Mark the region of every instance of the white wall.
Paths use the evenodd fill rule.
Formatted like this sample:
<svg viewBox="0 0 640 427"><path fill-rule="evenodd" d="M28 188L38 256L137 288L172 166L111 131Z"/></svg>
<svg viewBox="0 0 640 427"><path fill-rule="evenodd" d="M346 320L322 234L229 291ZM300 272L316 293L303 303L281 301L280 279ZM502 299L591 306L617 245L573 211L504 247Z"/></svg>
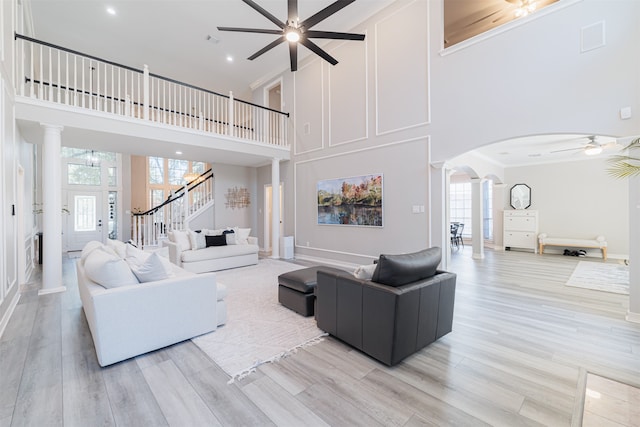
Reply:
<svg viewBox="0 0 640 427"><path fill-rule="evenodd" d="M441 54L441 2L429 2L431 35L430 53L432 122L429 128L433 140L433 160L446 160L477 147L520 136L556 133L577 133L625 136L640 134L640 56L637 46L640 35L640 3L635 0L584 0L536 19L534 15L522 25L453 53ZM601 21L605 23L605 46L581 53L581 28ZM635 116L630 120L620 120L619 108L631 106Z"/></svg>
<svg viewBox="0 0 640 427"><path fill-rule="evenodd" d="M291 112L293 160L282 165L285 189L285 235L295 234L296 256L332 258L347 262L367 262L382 253L411 252L429 246L429 206L428 187L429 141L426 128L430 120L428 66L427 2L402 0L351 30L367 34L364 42L334 42L325 47L340 63L334 67L314 55L299 63L298 72L282 74L284 110ZM384 228L317 225L316 185L319 180L382 173L384 177ZM258 175L258 187L270 182L270 168L264 167ZM411 28L412 42L407 44L405 34L397 28ZM260 103L264 92L260 87L254 93L254 100ZM424 207L426 212L412 213L412 206Z"/></svg>
<svg viewBox="0 0 640 427"><path fill-rule="evenodd" d="M334 68L313 56L300 63L298 72L282 74L285 111L291 112L294 157L288 169L295 170L296 254L347 259L345 252L361 255L362 260L388 247L401 252L425 245L448 244L448 230L442 216L445 187L437 169L421 172L414 162L434 165L486 144L527 135L565 132L625 136L640 133L640 55L635 44L639 37L640 2L632 0L583 0L550 7L551 13L521 20L521 25L454 52L442 53L442 2L400 0L352 30L367 33L365 42L332 43L326 48L341 62ZM380 163L390 168L385 177L398 173L397 187L385 187L386 194L403 195L394 203L384 202L385 216L399 222L396 238L371 230L359 232L357 238L350 232L319 229L311 217L310 182L324 178L355 174L346 172L379 169ZM581 52L581 33L584 26L605 22L605 47ZM406 222L404 211L413 204L428 206L423 223ZM619 108L631 106L635 116L629 120L620 120ZM418 181L428 186L418 197L410 190ZM409 161L408 170L416 172L409 177L397 166ZM415 138L429 143L410 145L397 144ZM258 103L263 95L261 86L253 94ZM411 40L407 43L406 32L397 29L411 28ZM351 164L343 162L342 155L349 156ZM384 150L376 150L376 146L389 146Z"/></svg>
<svg viewBox="0 0 640 427"><path fill-rule="evenodd" d="M216 164L211 167L215 177L215 228L239 226L240 227L249 227L253 229L251 235L255 236L256 222L256 172L255 168L244 167ZM245 208L239 208L233 209L229 207L225 206L227 190L235 187L242 188L248 188L250 195L250 205Z"/></svg>
<svg viewBox="0 0 640 427"><path fill-rule="evenodd" d="M598 159L511 168L505 169L505 200L504 209L512 209L509 205L509 189L517 183L524 183L531 187L531 210L539 210L539 231L552 236L585 239L593 239L600 235L606 236L608 244L608 252L610 257L628 258L629 250L629 187L627 179L616 179L609 176L607 172L609 165L603 157ZM600 250L591 251L596 256L600 256Z"/></svg>
<svg viewBox="0 0 640 427"><path fill-rule="evenodd" d="M33 173L30 164L21 165L21 158L26 149L21 137L16 128L14 115L13 62L13 47L14 19L16 8L16 1L2 1L0 5L1 10L0 35L0 131L1 138L0 151L0 199L3 207L0 211L0 266L0 334L2 334L10 313L17 302L17 296L19 285L18 278L26 276L19 273L19 269L24 270L20 273L27 273L26 265L19 265L18 249L28 250L18 245L18 239L25 239L26 232L18 229L18 215L25 217L24 212L12 212L12 208L17 202L17 187L18 165L23 168L26 177ZM31 206L26 206L30 201L29 197L24 198L25 209L31 210ZM32 221L27 220L24 227L29 227ZM25 186L30 184L25 178Z"/></svg>

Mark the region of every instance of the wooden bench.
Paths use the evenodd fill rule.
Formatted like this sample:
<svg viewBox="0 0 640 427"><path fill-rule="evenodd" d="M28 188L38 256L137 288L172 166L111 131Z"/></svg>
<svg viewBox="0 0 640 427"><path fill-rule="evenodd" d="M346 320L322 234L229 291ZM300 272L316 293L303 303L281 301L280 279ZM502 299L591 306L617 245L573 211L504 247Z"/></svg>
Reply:
<svg viewBox="0 0 640 427"><path fill-rule="evenodd" d="M545 232L538 235L539 243L539 251L542 255L545 247L546 246L557 246L581 248L590 248L601 249L603 258L606 262L607 256L607 243L604 236L599 236L592 240L588 239L579 239L556 237L549 237Z"/></svg>

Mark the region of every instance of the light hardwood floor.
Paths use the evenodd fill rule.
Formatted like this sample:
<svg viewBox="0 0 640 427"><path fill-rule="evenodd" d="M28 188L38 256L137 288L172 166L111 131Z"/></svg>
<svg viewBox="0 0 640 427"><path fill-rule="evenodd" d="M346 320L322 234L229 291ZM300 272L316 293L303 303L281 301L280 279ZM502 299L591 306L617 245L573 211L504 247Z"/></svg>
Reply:
<svg viewBox="0 0 640 427"><path fill-rule="evenodd" d="M226 374L188 341L104 368L99 368L77 291L74 259L66 259L63 268L66 293L38 296L39 278L25 286L17 308L0 341L0 425L69 426L126 425L144 426L265 425L401 426L530 425L568 426L581 424L588 373L639 387L640 383L640 325L624 321L629 300L626 296L562 286L577 264L578 258L514 252L487 251L485 260L472 260L468 248L454 254L451 271L458 273L454 331L391 369L384 366L332 338L306 348L280 362L261 366L256 373L229 386ZM640 407L637 394L629 406Z"/></svg>

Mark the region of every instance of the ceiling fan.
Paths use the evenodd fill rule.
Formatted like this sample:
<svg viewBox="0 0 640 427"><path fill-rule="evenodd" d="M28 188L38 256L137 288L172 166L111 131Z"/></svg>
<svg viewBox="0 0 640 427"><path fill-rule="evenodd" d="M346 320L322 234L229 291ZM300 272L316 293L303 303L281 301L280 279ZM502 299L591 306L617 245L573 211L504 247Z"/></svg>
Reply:
<svg viewBox="0 0 640 427"><path fill-rule="evenodd" d="M365 35L349 33L311 30L312 27L355 1L356 0L338 0L300 23L298 16L298 0L288 0L288 18L286 22L281 21L252 0L241 0L275 24L281 29L262 29L227 27L217 27L221 31L226 31L271 34L281 36L249 57L248 60L253 60L283 42L288 40L290 56L291 71L297 71L297 46L301 44L333 65L337 65L338 61L309 39L312 38L350 40L364 41Z"/></svg>
<svg viewBox="0 0 640 427"><path fill-rule="evenodd" d="M605 149L613 148L618 145L615 140L603 144L597 141L597 136L593 135L587 137L589 141L584 145L579 147L550 151L553 153L582 150L586 155L596 155L601 153Z"/></svg>

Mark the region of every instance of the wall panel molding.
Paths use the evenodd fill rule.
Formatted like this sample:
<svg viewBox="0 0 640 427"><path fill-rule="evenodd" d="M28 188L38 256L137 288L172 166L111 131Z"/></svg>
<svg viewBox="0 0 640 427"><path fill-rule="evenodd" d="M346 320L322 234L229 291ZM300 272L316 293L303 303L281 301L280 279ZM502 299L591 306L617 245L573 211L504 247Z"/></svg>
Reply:
<svg viewBox="0 0 640 427"><path fill-rule="evenodd" d="M428 20L428 2L413 1L375 23L375 111L376 135L378 136L426 125L430 122L429 57L429 41ZM413 28L410 33L397 29L407 27Z"/></svg>
<svg viewBox="0 0 640 427"><path fill-rule="evenodd" d="M316 59L300 67L293 75L294 97L294 155L299 155L321 150L325 147L325 135L324 68L320 60ZM301 97L305 98L304 106L297 100ZM302 147L307 141L309 146ZM317 133L315 140L311 137Z"/></svg>
<svg viewBox="0 0 640 427"><path fill-rule="evenodd" d="M330 52L341 61L335 66L328 66L328 91L327 95L329 111L329 146L337 146L368 139L369 119L369 106L368 37L362 42L343 42Z"/></svg>

